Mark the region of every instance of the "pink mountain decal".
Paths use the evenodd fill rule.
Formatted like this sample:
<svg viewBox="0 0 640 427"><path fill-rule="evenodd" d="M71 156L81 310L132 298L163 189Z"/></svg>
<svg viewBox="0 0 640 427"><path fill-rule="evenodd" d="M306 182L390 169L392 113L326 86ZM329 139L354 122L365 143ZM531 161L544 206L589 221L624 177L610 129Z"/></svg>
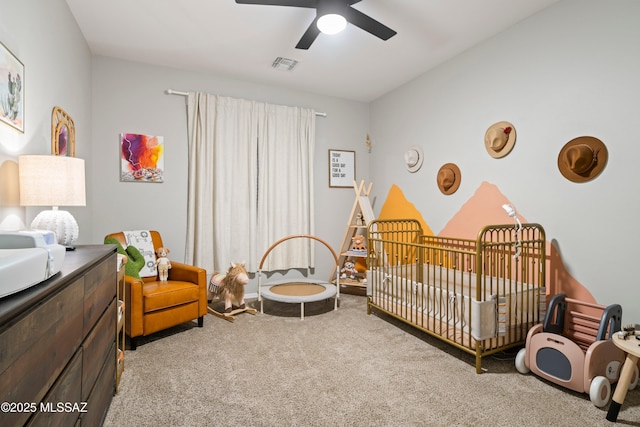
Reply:
<svg viewBox="0 0 640 427"><path fill-rule="evenodd" d="M505 204L511 204L508 198L501 193L497 186L487 182L483 182L472 196L449 221L437 235L445 237L453 237L471 239L475 240L479 231L487 224L512 224L513 220L502 207ZM547 235L547 295L554 295L558 293L565 293L568 297L592 303L596 302L591 293L570 274L565 267L558 250L550 241ZM421 214L412 203L408 201L399 187L393 184L380 211L379 219L406 218L414 218L421 222L426 234L433 234ZM528 221L518 212L518 219L524 223Z"/></svg>

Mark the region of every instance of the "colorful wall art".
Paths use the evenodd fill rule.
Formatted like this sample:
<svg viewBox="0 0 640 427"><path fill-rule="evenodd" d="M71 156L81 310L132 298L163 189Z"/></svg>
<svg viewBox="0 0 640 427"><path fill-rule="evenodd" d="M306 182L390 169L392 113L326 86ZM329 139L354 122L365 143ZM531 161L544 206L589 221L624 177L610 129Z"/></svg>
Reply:
<svg viewBox="0 0 640 427"><path fill-rule="evenodd" d="M162 183L164 178L164 145L162 136L154 136L141 134L123 133L120 136L121 179L121 181L130 182L143 182Z"/></svg>

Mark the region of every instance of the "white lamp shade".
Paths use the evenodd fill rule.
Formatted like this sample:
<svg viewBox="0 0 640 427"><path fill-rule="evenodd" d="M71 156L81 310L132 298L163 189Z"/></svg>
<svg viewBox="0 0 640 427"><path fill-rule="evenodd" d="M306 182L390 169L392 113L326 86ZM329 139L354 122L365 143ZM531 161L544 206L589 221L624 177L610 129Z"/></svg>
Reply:
<svg viewBox="0 0 640 427"><path fill-rule="evenodd" d="M325 34L332 35L336 34L342 31L346 28L347 23L346 19L342 16L338 14L329 13L324 15L319 18L317 22L317 26L320 31Z"/></svg>
<svg viewBox="0 0 640 427"><path fill-rule="evenodd" d="M72 157L47 155L21 155L19 161L20 201L21 206L85 206L86 204L84 160Z"/></svg>
<svg viewBox="0 0 640 427"><path fill-rule="evenodd" d="M20 205L25 206L52 206L53 210L46 210L39 213L30 225L32 229L48 230L56 233L58 243L67 246L72 246L79 236L79 228L77 222L69 212L62 210L58 210L58 206L86 206L86 200L84 160L72 157L47 155L23 155L18 157L19 169L20 193Z"/></svg>

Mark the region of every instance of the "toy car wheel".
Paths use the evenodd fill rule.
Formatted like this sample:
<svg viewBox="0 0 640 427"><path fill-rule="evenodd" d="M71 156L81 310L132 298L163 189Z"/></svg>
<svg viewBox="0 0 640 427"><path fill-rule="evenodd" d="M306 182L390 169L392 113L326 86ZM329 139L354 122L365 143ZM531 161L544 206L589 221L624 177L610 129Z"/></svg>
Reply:
<svg viewBox="0 0 640 427"><path fill-rule="evenodd" d="M634 374L628 388L628 390L634 390L637 386L639 381L639 377L640 375L638 366L637 364L634 368Z"/></svg>
<svg viewBox="0 0 640 427"><path fill-rule="evenodd" d="M515 361L515 365L517 370L522 374L526 374L530 372L529 368L525 365L526 349L524 348L520 349L516 356Z"/></svg>
<svg viewBox="0 0 640 427"><path fill-rule="evenodd" d="M592 381L590 387L589 393L590 399L595 406L599 407L603 407L608 404L611 396L611 387L610 383L608 379L602 376L596 376Z"/></svg>

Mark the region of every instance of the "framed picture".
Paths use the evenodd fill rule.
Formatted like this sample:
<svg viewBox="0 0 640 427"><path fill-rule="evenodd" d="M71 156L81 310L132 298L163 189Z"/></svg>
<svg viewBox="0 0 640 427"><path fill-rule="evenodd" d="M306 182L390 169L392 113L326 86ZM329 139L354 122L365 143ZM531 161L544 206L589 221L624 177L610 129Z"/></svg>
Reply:
<svg viewBox="0 0 640 427"><path fill-rule="evenodd" d="M52 115L52 154L57 155L75 157L75 126L72 118L60 107L56 106L53 110Z"/></svg>
<svg viewBox="0 0 640 427"><path fill-rule="evenodd" d="M24 65L18 59L5 45L0 42L0 121L5 123L21 132L24 132L24 91L25 87L24 72Z"/></svg>
<svg viewBox="0 0 640 427"><path fill-rule="evenodd" d="M124 133L120 133L120 147L121 181L126 182L139 182L162 183L164 178L164 145L162 136L155 136L142 134Z"/></svg>
<svg viewBox="0 0 640 427"><path fill-rule="evenodd" d="M355 151L334 150L330 149L329 152L329 187L343 188L347 187L351 188L355 179Z"/></svg>

